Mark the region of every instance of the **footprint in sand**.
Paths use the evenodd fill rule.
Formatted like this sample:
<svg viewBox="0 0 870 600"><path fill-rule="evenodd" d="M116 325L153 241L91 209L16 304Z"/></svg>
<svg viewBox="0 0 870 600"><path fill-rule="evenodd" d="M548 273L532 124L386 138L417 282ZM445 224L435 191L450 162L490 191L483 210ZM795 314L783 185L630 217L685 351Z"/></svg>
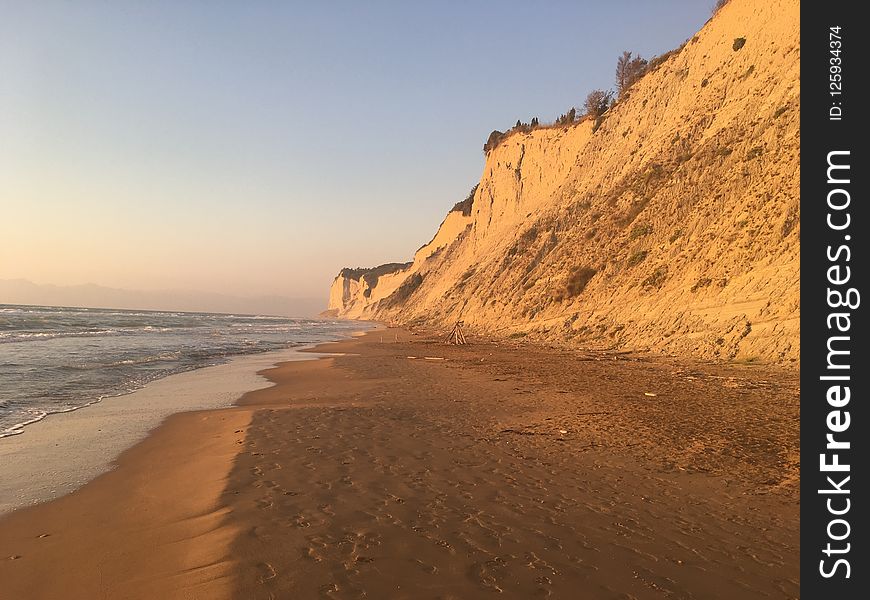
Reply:
<svg viewBox="0 0 870 600"><path fill-rule="evenodd" d="M261 563L257 565L257 568L260 573L258 579L261 584L263 584L270 580L275 578L277 574L274 568L270 563L266 562L267 563Z"/></svg>
<svg viewBox="0 0 870 600"><path fill-rule="evenodd" d="M290 522L293 526L301 528L307 528L311 526L311 524L304 516L300 514L293 517Z"/></svg>
<svg viewBox="0 0 870 600"><path fill-rule="evenodd" d="M317 562L323 561L326 556L325 552L329 545L329 541L319 536L306 536L309 545L303 549L303 556Z"/></svg>
<svg viewBox="0 0 870 600"><path fill-rule="evenodd" d="M531 569L545 571L553 575L557 575L559 573L557 569L538 556L533 552L525 552L525 558L527 562L525 566ZM547 579L545 576L543 579Z"/></svg>
<svg viewBox="0 0 870 600"><path fill-rule="evenodd" d="M270 509L274 507L274 502L271 496L267 496L257 500L256 503L257 508L262 509Z"/></svg>

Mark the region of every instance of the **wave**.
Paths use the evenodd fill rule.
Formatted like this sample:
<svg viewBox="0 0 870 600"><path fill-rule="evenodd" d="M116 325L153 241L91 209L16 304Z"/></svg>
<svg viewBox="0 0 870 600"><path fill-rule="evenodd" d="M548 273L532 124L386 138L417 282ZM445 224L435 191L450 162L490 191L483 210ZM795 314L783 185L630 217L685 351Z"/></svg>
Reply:
<svg viewBox="0 0 870 600"><path fill-rule="evenodd" d="M233 357L310 344L339 337L357 326L352 323L267 316L197 314L191 313L40 308L0 305L0 437L20 434L28 426L51 414L78 410L112 396L126 394L155 380L174 374L225 362ZM51 342L60 338L69 338L64 342Z"/></svg>
<svg viewBox="0 0 870 600"><path fill-rule="evenodd" d="M26 409L24 414L29 414L33 417L12 425L0 430L0 439L24 433L24 427L43 420L49 415L69 413L98 403L108 396L104 396L97 399L76 406L53 409Z"/></svg>
<svg viewBox="0 0 870 600"><path fill-rule="evenodd" d="M178 328L149 326L140 327L124 327L104 329L90 329L67 331L0 331L0 343L6 343L36 341L72 337L98 337L126 335L135 335L141 333L164 333L178 330Z"/></svg>
<svg viewBox="0 0 870 600"><path fill-rule="evenodd" d="M172 352L167 352L155 355L151 355L138 358L129 358L101 364L94 366L97 368L109 367L125 365L140 365L158 362L176 361L183 357L182 351L174 351Z"/></svg>

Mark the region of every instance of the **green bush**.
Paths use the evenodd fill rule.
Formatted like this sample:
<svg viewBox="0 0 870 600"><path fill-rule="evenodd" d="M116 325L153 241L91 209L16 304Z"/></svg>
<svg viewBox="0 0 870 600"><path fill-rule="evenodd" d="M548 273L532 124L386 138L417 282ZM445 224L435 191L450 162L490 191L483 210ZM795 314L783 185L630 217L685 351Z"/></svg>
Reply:
<svg viewBox="0 0 870 600"><path fill-rule="evenodd" d="M749 150L746 156L746 160L752 160L762 155L764 151L763 147L757 146Z"/></svg>
<svg viewBox="0 0 870 600"><path fill-rule="evenodd" d="M650 234L653 232L653 228L651 224L647 223L641 223L635 225L632 229L629 236L629 240L633 240Z"/></svg>
<svg viewBox="0 0 870 600"><path fill-rule="evenodd" d="M665 280L667 275L667 267L661 266L656 269L653 273L642 281L642 287L653 287L657 288L661 287Z"/></svg>
<svg viewBox="0 0 870 600"><path fill-rule="evenodd" d="M648 250L640 250L631 254L627 260L627 264L630 268L637 265L644 261L648 254Z"/></svg>

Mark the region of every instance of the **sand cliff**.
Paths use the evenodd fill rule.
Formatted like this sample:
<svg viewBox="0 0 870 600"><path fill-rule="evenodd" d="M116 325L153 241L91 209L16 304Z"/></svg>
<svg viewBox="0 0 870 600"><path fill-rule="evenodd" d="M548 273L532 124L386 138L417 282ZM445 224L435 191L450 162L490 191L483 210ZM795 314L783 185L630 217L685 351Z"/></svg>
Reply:
<svg viewBox="0 0 870 600"><path fill-rule="evenodd" d="M461 318L469 331L570 345L644 350L704 358L737 359L796 364L799 359L799 134L799 6L796 0L771 1L731 0L678 52L647 74L605 116L597 130L590 119L566 128L544 128L510 135L489 153L469 213L450 211L432 241L418 250L412 263L379 267L375 277L366 270L343 269L332 285L329 309L338 316L444 327Z"/></svg>

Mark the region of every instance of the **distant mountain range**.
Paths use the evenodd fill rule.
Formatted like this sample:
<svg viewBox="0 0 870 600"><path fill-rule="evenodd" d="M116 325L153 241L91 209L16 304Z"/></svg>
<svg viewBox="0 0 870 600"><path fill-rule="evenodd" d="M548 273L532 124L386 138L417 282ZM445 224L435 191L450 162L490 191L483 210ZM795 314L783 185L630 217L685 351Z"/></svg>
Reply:
<svg viewBox="0 0 870 600"><path fill-rule="evenodd" d="M91 284L64 286L36 283L23 279L0 279L0 304L23 304L57 306L105 308L165 310L177 311L255 314L300 317L313 317L325 308L325 298L290 298L278 296L240 297L215 293L185 290L163 290L149 291L120 289Z"/></svg>

